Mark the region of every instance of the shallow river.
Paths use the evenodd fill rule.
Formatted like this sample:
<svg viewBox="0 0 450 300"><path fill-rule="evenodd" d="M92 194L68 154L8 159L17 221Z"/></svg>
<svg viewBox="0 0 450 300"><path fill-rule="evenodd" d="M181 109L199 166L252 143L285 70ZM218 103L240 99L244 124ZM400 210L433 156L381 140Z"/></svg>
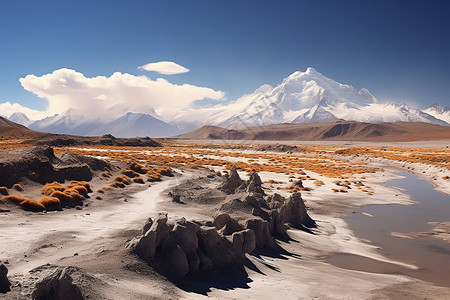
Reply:
<svg viewBox="0 0 450 300"><path fill-rule="evenodd" d="M353 215L344 218L357 236L369 240L374 244L380 247L383 254L391 259L415 265L420 269L412 270L351 254L337 254L330 257L326 261L340 267L368 272L402 274L432 282L437 285L450 287L450 244L432 237L411 239L392 236L390 232L406 233L430 231L433 227L428 222L450 221L450 196L436 191L430 183L412 174L405 172L398 173L405 178L388 181L386 185L397 187L405 190L417 204L409 206L403 205L374 205L366 206L363 211L373 216L359 215Z"/></svg>

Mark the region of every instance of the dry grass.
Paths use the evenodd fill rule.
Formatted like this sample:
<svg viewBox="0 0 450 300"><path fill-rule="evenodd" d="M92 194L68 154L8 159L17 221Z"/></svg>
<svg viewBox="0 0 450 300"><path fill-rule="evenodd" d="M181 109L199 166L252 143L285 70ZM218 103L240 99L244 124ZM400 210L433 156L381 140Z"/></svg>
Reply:
<svg viewBox="0 0 450 300"><path fill-rule="evenodd" d="M66 203L68 204L73 203L75 202L73 198L69 193L58 191L54 191L49 197L56 198L61 202L59 203Z"/></svg>
<svg viewBox="0 0 450 300"><path fill-rule="evenodd" d="M145 183L143 178L139 176L135 178L134 177L133 182L143 184Z"/></svg>
<svg viewBox="0 0 450 300"><path fill-rule="evenodd" d="M130 167L131 169L132 170L140 174L146 174L149 170L148 168L138 163L134 162L132 162Z"/></svg>
<svg viewBox="0 0 450 300"><path fill-rule="evenodd" d="M36 200L27 199L20 203L20 204L23 209L26 210L37 212L43 211L46 209L44 205Z"/></svg>
<svg viewBox="0 0 450 300"><path fill-rule="evenodd" d="M23 187L19 184L17 184L17 183L13 185L12 188L13 189L20 192L24 191Z"/></svg>
<svg viewBox="0 0 450 300"><path fill-rule="evenodd" d="M122 174L131 178L134 178L139 176L139 172L138 174L136 171L128 169L124 170L121 171Z"/></svg>
<svg viewBox="0 0 450 300"><path fill-rule="evenodd" d="M2 186L1 188L0 186L0 193L1 195L5 195L5 196L9 195L8 189L6 187Z"/></svg>
<svg viewBox="0 0 450 300"><path fill-rule="evenodd" d="M116 188L125 188L126 185L122 182L116 181L112 183L111 182L110 186Z"/></svg>
<svg viewBox="0 0 450 300"><path fill-rule="evenodd" d="M7 195L9 196L4 196L2 199L2 201L7 202L11 202L16 204L20 204L22 202L26 200L32 200L25 197L17 195Z"/></svg>
<svg viewBox="0 0 450 300"><path fill-rule="evenodd" d="M70 188L73 187L78 186L82 186L86 188L87 192L87 193L91 193L92 191L92 190L89 183L85 181L71 181L71 182L68 187Z"/></svg>
<svg viewBox="0 0 450 300"><path fill-rule="evenodd" d="M117 176L114 181L117 182L121 182L126 185L128 185L132 183L132 181L129 177L125 175L120 175L122 176Z"/></svg>
<svg viewBox="0 0 450 300"><path fill-rule="evenodd" d="M51 209L56 209L60 210L61 208L61 204L60 200L56 197L48 196L43 196L40 200L39 202L48 210Z"/></svg>
<svg viewBox="0 0 450 300"><path fill-rule="evenodd" d="M41 189L41 191L43 195L50 195L55 191L64 191L66 188L59 183L58 182L54 182L52 183L48 183L44 185Z"/></svg>

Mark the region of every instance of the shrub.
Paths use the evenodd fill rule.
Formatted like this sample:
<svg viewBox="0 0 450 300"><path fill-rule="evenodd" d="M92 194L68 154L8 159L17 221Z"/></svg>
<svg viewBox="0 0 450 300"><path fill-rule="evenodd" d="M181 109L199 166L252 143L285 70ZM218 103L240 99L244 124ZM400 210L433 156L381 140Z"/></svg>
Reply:
<svg viewBox="0 0 450 300"><path fill-rule="evenodd" d="M26 199L20 203L21 207L25 210L34 211L36 212L45 210L45 206L37 201L29 199Z"/></svg>
<svg viewBox="0 0 450 300"><path fill-rule="evenodd" d="M46 195L50 195L55 191L64 191L66 188L61 185L61 184L57 182L52 182L54 183L48 183L44 185L41 189L42 194Z"/></svg>
<svg viewBox="0 0 450 300"><path fill-rule="evenodd" d="M142 177L139 176L135 178L134 177L133 182L137 183L144 184L144 181Z"/></svg>
<svg viewBox="0 0 450 300"><path fill-rule="evenodd" d="M74 186L70 186L69 189L76 190L79 194L83 195L87 195L88 193L88 189L84 186L80 185L76 185Z"/></svg>
<svg viewBox="0 0 450 300"><path fill-rule="evenodd" d="M104 189L100 189L96 192L101 193L103 194L104 193Z"/></svg>
<svg viewBox="0 0 450 300"><path fill-rule="evenodd" d="M32 200L21 196L15 195L7 195L9 196L4 196L2 199L2 201L6 202L8 201L16 204L20 204L22 202L26 200Z"/></svg>
<svg viewBox="0 0 450 300"><path fill-rule="evenodd" d="M8 189L6 187L2 186L1 188L0 186L0 194L5 195L5 196L9 195Z"/></svg>
<svg viewBox="0 0 450 300"><path fill-rule="evenodd" d="M51 209L56 209L60 210L61 208L61 203L59 199L55 197L49 196L43 196L39 202L48 210Z"/></svg>
<svg viewBox="0 0 450 300"><path fill-rule="evenodd" d="M140 174L146 174L149 170L149 169L143 166L142 165L135 162L133 162L130 167L132 170Z"/></svg>
<svg viewBox="0 0 450 300"><path fill-rule="evenodd" d="M110 186L112 187L125 188L125 184L121 182L117 181L116 181L112 183L111 184Z"/></svg>
<svg viewBox="0 0 450 300"><path fill-rule="evenodd" d="M132 181L131 180L128 176L124 175L120 176L117 176L115 179L116 182L122 182L122 183L127 185L131 184Z"/></svg>
<svg viewBox="0 0 450 300"><path fill-rule="evenodd" d="M80 202L85 199L83 195L80 195L79 191L73 188L70 188L63 192L71 196L73 199L71 203L76 203Z"/></svg>
<svg viewBox="0 0 450 300"><path fill-rule="evenodd" d="M134 178L140 176L138 175L140 174L135 171L127 169L128 170L124 170L121 172L122 174L127 176L131 178Z"/></svg>
<svg viewBox="0 0 450 300"><path fill-rule="evenodd" d="M102 200L102 197L100 196L96 196L95 199L100 200Z"/></svg>
<svg viewBox="0 0 450 300"><path fill-rule="evenodd" d="M69 184L69 188L78 186L82 186L86 188L87 192L86 194L89 193L93 192L92 191L89 183L85 181L71 181L70 186Z"/></svg>
<svg viewBox="0 0 450 300"><path fill-rule="evenodd" d="M50 197L57 198L60 202L61 203L73 203L74 201L73 197L69 194L65 192L58 191L54 191L50 196Z"/></svg>
<svg viewBox="0 0 450 300"><path fill-rule="evenodd" d="M24 190L22 186L19 184L15 184L11 187L17 191L22 192Z"/></svg>

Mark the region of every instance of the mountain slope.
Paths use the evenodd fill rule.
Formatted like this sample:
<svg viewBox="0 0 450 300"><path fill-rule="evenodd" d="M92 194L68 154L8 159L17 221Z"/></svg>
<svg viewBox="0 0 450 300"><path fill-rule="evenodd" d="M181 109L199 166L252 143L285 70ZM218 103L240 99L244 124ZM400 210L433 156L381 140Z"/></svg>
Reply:
<svg viewBox="0 0 450 300"><path fill-rule="evenodd" d="M227 127L264 125L282 123L302 123L328 121L336 118L364 122L393 122L400 121L423 122L444 125L449 125L448 123L422 111L410 107L403 103L390 103L386 104L378 103L375 97L366 89L357 90L350 85L343 84L326 77L311 67L304 72L295 72L283 80L281 84L273 88L268 85L264 85L251 94L245 95L234 101L227 103L205 107L197 107L186 111L178 116L175 122L184 123L194 122L197 126L206 125L213 125Z"/></svg>
<svg viewBox="0 0 450 300"><path fill-rule="evenodd" d="M316 123L278 124L250 127L246 127L239 129L230 129L213 126L205 126L185 134L174 137L182 139L203 140L219 139L226 140L270 140L277 141L281 140L290 141L318 141L322 140L345 141L377 141L381 142L394 141L404 141L439 140L450 139L450 127L418 122L394 122L366 123L353 121L333 120L334 121Z"/></svg>
<svg viewBox="0 0 450 300"><path fill-rule="evenodd" d="M424 112L435 117L436 118L445 121L450 124L450 108L446 106L443 106L439 104L435 103L423 111Z"/></svg>
<svg viewBox="0 0 450 300"><path fill-rule="evenodd" d="M176 126L172 126L148 114L136 113L131 113L131 112L124 115L89 132L90 135L96 135L111 134L115 136L123 137L149 136L154 137L167 137L178 133L179 131Z"/></svg>
<svg viewBox="0 0 450 300"><path fill-rule="evenodd" d="M0 139L22 139L27 138L25 139L37 137L43 135L42 133L31 130L22 125L13 122L6 119L2 117L0 117Z"/></svg>
<svg viewBox="0 0 450 300"><path fill-rule="evenodd" d="M19 112L14 112L8 119L8 120L24 126L29 126L33 121L30 120L26 114Z"/></svg>

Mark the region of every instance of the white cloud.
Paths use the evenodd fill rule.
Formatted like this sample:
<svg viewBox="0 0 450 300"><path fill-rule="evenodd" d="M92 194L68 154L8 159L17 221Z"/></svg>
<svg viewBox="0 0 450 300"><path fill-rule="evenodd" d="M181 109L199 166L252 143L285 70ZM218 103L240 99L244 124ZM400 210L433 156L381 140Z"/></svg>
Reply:
<svg viewBox="0 0 450 300"><path fill-rule="evenodd" d="M168 75L179 74L189 72L190 70L180 65L170 61L160 61L162 62L151 63L141 66L138 67L139 70L153 71L161 74Z"/></svg>
<svg viewBox="0 0 450 300"><path fill-rule="evenodd" d="M47 116L63 112L70 108L78 110L88 118L96 118L109 119L116 118L129 111L147 113L157 112L167 122L181 110L191 105L194 101L207 98L216 100L223 99L224 93L220 91L216 91L210 88L196 86L188 84L177 85L160 78L153 80L145 76L135 76L130 74L117 72L110 76L85 77L83 74L70 69L63 68L42 76L28 75L19 81L25 89L48 101Z"/></svg>
<svg viewBox="0 0 450 300"><path fill-rule="evenodd" d="M7 117L11 115L16 112L21 112L27 115L27 117L31 119L31 120L35 120L40 119L46 116L45 112L34 110L19 104L18 103L4 102L5 103L0 103L0 115Z"/></svg>

